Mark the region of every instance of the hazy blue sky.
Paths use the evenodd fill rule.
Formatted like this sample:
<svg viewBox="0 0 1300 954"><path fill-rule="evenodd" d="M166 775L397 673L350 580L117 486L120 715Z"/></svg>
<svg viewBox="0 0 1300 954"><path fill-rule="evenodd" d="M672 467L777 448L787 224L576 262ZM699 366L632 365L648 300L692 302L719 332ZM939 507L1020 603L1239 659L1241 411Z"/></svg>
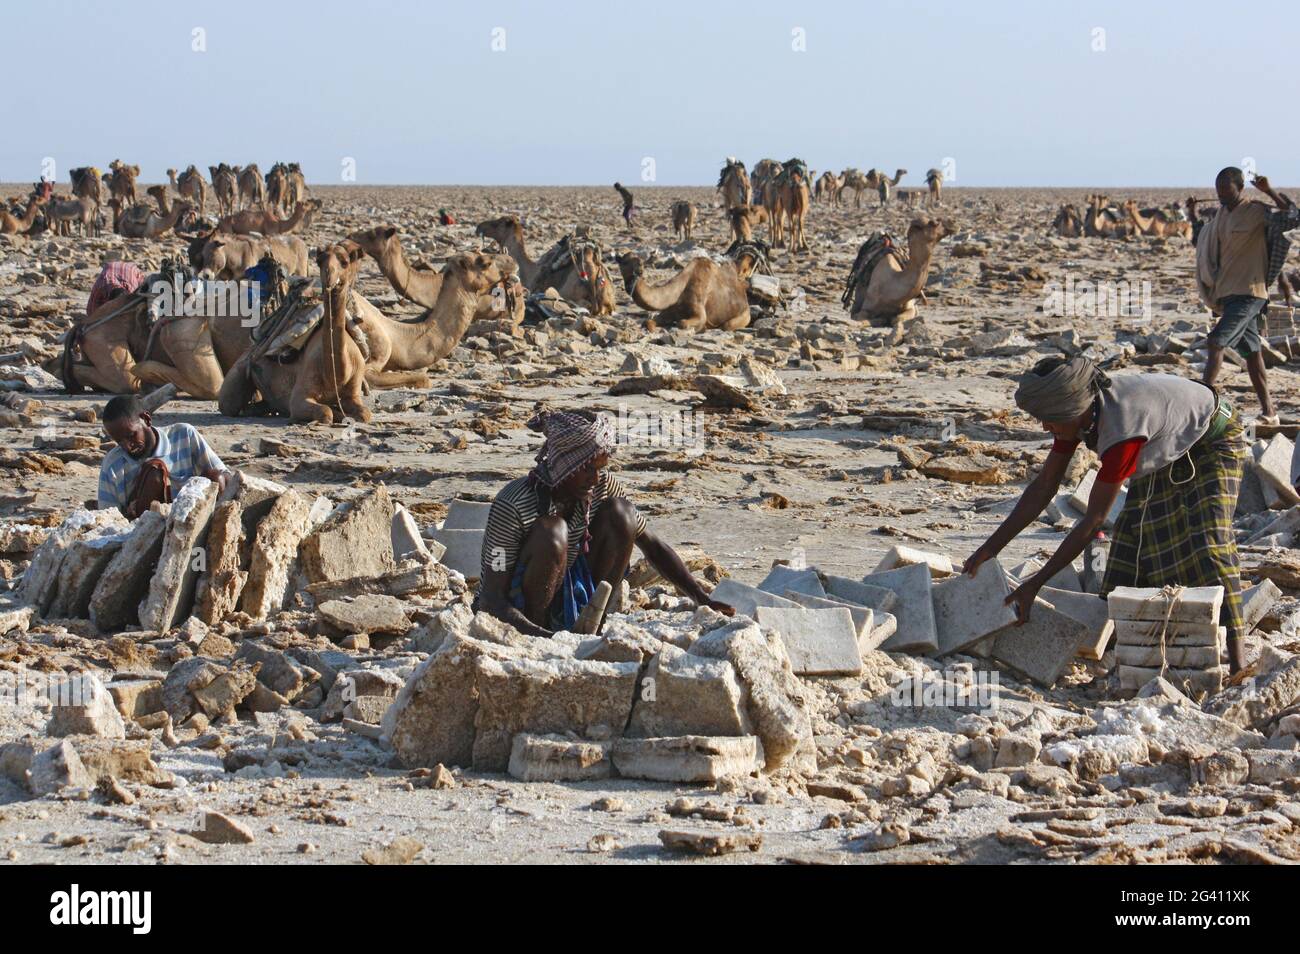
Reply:
<svg viewBox="0 0 1300 954"><path fill-rule="evenodd" d="M803 157L813 169L904 166L918 183L926 168L954 159L957 185L1206 185L1220 167L1251 157L1276 183L1300 183L1300 123L1293 118L1300 3L1290 2L1017 2L1013 0L843 3L685 0L418 3L395 0L287 2L5 2L0 13L5 52L0 181L33 181L45 156L54 157L62 183L70 166L121 159L141 164L145 180L161 180L168 165L301 161L311 182L339 182L344 157L352 157L361 183L599 184L642 181L643 159L651 156L659 185L713 184L722 158ZM205 30L206 52L194 51L193 29Z"/></svg>

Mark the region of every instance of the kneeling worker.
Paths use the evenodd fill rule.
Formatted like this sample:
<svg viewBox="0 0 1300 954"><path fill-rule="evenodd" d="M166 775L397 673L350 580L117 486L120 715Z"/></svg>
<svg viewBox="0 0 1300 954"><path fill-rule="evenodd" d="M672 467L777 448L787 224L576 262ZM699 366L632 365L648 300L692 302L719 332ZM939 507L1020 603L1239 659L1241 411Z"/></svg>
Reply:
<svg viewBox="0 0 1300 954"><path fill-rule="evenodd" d="M710 598L674 550L648 530L645 519L632 504L621 481L604 470L616 446L612 422L604 415L545 411L529 422L529 428L544 433L545 441L529 474L508 483L497 495L490 508L482 552L480 582L474 608L488 612L528 635L545 636L572 627L602 580L617 589L626 573L634 543L660 574L691 600L732 616L734 609Z"/></svg>
<svg viewBox="0 0 1300 954"><path fill-rule="evenodd" d="M1036 595L1048 579L1072 563L1102 527L1125 480L1131 478L1127 500L1116 521L1102 585L1103 597L1116 587L1223 586L1225 595L1219 620L1227 628L1230 668L1234 673L1244 665L1243 626L1239 563L1232 522L1240 486L1245 450L1242 427L1231 405L1205 384L1168 374L1137 374L1109 377L1080 355L1068 360L1057 357L1043 359L1021 378L1015 397L1017 405L1039 421L1056 439L1042 469L1026 489L1008 518L965 563L964 570L972 575L981 563L998 555L1009 542L1039 516L1058 491L1073 452L1081 441L1101 456L1101 469L1090 493L1086 515L1075 525L1043 568L1018 587L1008 599L1022 621L1027 620Z"/></svg>
<svg viewBox="0 0 1300 954"><path fill-rule="evenodd" d="M171 503L174 492L192 477L201 476L216 482L223 491L231 473L193 425L182 423L156 428L137 394L112 398L103 409L104 428L117 445L105 458L99 475L98 504L101 509L117 507L131 520L135 520L155 502Z"/></svg>

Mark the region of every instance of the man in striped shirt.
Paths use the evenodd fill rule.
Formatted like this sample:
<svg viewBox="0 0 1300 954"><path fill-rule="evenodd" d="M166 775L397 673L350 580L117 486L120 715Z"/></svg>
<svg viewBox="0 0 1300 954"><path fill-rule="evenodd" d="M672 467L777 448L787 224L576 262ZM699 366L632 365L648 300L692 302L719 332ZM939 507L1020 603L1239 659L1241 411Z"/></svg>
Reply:
<svg viewBox="0 0 1300 954"><path fill-rule="evenodd" d="M618 587L627 571L634 544L663 577L694 601L732 616L734 609L712 599L691 574L677 553L652 533L627 496L623 483L605 471L615 445L613 429L606 416L548 411L535 417L529 426L547 435L530 475L510 482L499 492L490 509L483 547L479 589L474 606L507 622L525 634L543 637L572 626L602 580Z"/></svg>
<svg viewBox="0 0 1300 954"><path fill-rule="evenodd" d="M116 507L132 521L149 509L153 502L170 502L174 492L190 479L199 475L216 482L222 491L231 473L194 426L183 423L156 428L137 395L113 397L104 408L103 418L105 430L118 446L105 457L99 476L98 504L101 509Z"/></svg>

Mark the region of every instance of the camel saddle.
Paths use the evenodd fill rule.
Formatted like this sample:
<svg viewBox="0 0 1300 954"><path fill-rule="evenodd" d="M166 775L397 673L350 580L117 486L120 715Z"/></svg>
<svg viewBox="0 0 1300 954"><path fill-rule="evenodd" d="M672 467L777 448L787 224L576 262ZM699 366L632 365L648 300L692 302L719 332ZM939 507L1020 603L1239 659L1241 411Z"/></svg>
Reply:
<svg viewBox="0 0 1300 954"><path fill-rule="evenodd" d="M874 232L860 247L848 277L842 297L842 303L846 309L851 308L855 290L860 282L869 280L876 266L885 255L892 255L900 266L905 266L909 258L906 249L899 244L892 234L884 232Z"/></svg>
<svg viewBox="0 0 1300 954"><path fill-rule="evenodd" d="M319 285L313 279L297 278L292 281L288 292L277 308L254 331L254 357L268 359L280 364L288 364L297 360L310 337L320 324L324 316L324 305ZM347 311L347 330L368 361L370 354L368 339L356 318L357 308L350 299Z"/></svg>

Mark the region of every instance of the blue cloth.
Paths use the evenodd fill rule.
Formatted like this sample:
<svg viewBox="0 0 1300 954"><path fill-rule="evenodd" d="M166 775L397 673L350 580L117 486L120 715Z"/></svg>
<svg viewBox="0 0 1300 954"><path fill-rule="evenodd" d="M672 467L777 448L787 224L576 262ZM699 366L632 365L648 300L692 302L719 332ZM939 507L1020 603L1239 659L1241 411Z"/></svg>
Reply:
<svg viewBox="0 0 1300 954"><path fill-rule="evenodd" d="M596 585L593 581L586 554L581 554L566 572L559 588L547 612L546 628L557 631L569 631L576 622L579 615L592 598ZM511 604L520 611L524 610L523 580L526 566L522 561L516 565L512 579L509 594Z"/></svg>

